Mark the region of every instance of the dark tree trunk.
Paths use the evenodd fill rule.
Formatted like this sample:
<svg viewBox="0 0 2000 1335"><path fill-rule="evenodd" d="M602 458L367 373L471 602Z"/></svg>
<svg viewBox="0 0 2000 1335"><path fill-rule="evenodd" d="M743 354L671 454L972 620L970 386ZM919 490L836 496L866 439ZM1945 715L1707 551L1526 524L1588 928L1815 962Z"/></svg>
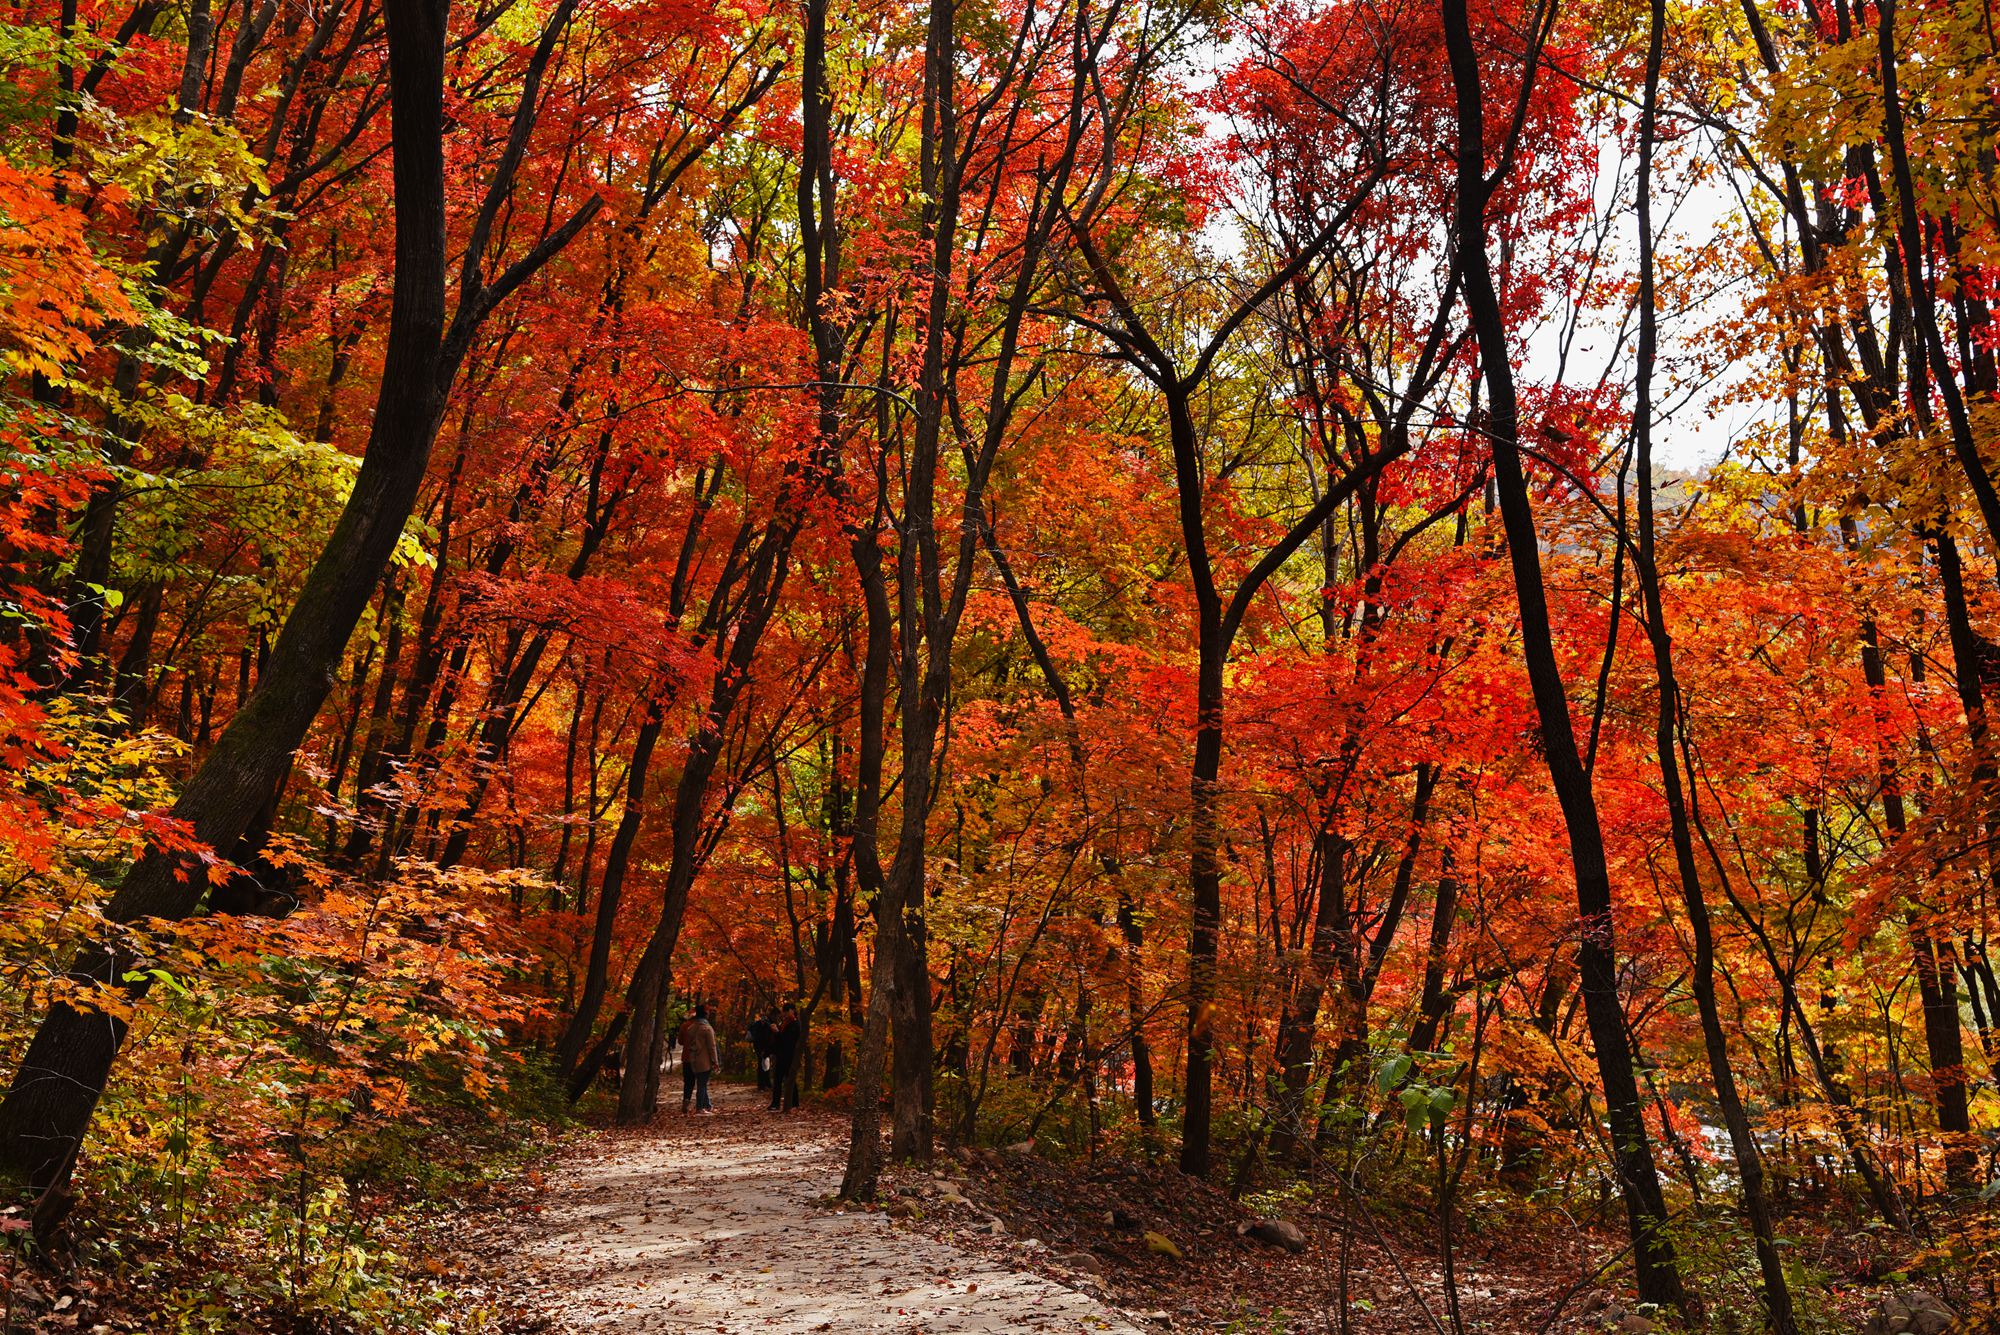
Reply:
<svg viewBox="0 0 2000 1335"><path fill-rule="evenodd" d="M668 1039L660 1022L670 999L668 989L672 959L689 892L700 861L705 800L720 751L722 736L705 732L696 738L676 786L671 832L672 845L660 916L634 974L629 996L632 1021L628 1032L618 1111L620 1124L642 1124L657 1108L659 1066Z"/></svg>
<svg viewBox="0 0 2000 1335"><path fill-rule="evenodd" d="M1948 1179L1963 1191L1975 1186L1978 1158L1972 1133L1957 982L1957 963L1948 927L1941 933L1921 906L1911 905L1905 915L1921 998L1934 1108L1941 1129L1950 1140L1945 1155ZM1988 835L1989 878L2000 881L2000 855L1990 837L2000 829L2000 815L1996 815L1996 776L1984 689L1988 646L1982 644L1972 627L1959 554L1953 537L1942 531L1933 537L1953 654L1956 684L1967 723L1972 756L1970 798L1975 820L1983 821Z"/></svg>
<svg viewBox="0 0 2000 1335"><path fill-rule="evenodd" d="M1489 405L1487 432L1519 608L1523 652L1539 719L1544 758L1566 825L1576 882L1579 916L1578 963L1588 1025L1605 1096L1614 1166L1633 1238L1637 1288L1642 1301L1682 1308L1686 1301L1672 1244L1664 1229L1668 1218L1643 1114L1627 1025L1617 986L1617 962L1611 888L1594 792L1579 751L1551 632L1537 530L1518 442L1519 409L1505 319L1487 254L1487 210L1498 182L1487 174L1482 75L1465 0L1443 0L1444 33L1455 91L1458 123L1456 237L1468 311L1474 328ZM1529 51L1524 78L1533 79L1538 50Z"/></svg>
<svg viewBox="0 0 2000 1335"><path fill-rule="evenodd" d="M1650 0L1649 35L1640 125L1637 210L1640 274L1635 430L1640 541L1634 557L1658 689L1655 740L1676 865L1694 947L1691 987L1696 999L1710 1073L1738 1171L1742 1207L1751 1230L1765 1295L1767 1320L1774 1335L1794 1335L1796 1327L1790 1290L1778 1248L1761 1155L1735 1078L1716 995L1714 933L1696 857L1689 794L1683 786L1681 702L1657 559L1652 449L1653 385L1657 351L1657 299L1652 181L1658 118L1658 98L1667 10L1666 0ZM1623 561L1623 532L1616 534L1615 559ZM1687 766L1688 783L1697 782L1692 764ZM1699 1182L1690 1169L1690 1185L1699 1193Z"/></svg>
<svg viewBox="0 0 2000 1335"><path fill-rule="evenodd" d="M1306 1145L1306 1095L1313 1076L1313 1058L1324 991L1334 972L1341 924L1345 919L1348 842L1333 830L1323 829L1316 835L1314 852L1319 878L1309 956L1304 973L1281 1018L1275 1048L1279 1079L1278 1103L1271 1133L1270 1154L1274 1163L1291 1163Z"/></svg>
<svg viewBox="0 0 2000 1335"><path fill-rule="evenodd" d="M1417 1018L1409 1035L1408 1048L1416 1052L1436 1051L1444 1020L1452 1001L1446 986L1449 943L1455 920L1459 884L1448 860L1440 873L1436 889L1426 953Z"/></svg>
<svg viewBox="0 0 2000 1335"><path fill-rule="evenodd" d="M855 531L851 545L866 605L866 636L858 710L859 743L852 846L858 889L875 911L875 951L864 1023L856 1046L853 1103L848 1157L840 1195L857 1201L874 1199L883 1159L880 1128L888 1017L887 991L894 986L890 961L901 929L901 914L882 911L886 900L877 846L892 628L879 547L872 524Z"/></svg>
<svg viewBox="0 0 2000 1335"><path fill-rule="evenodd" d="M650 761L664 723L657 705L649 708L637 735L628 768L624 805L608 852L600 884L592 940L587 962L583 989L578 1006L557 1047L558 1069L566 1073L573 1069L595 1027L609 984L609 963L626 874L630 863L632 850L643 821L644 803Z"/></svg>
<svg viewBox="0 0 2000 1335"><path fill-rule="evenodd" d="M1191 918L1188 963L1183 1131L1180 1166L1186 1174L1204 1178L1209 1171L1213 1112L1214 1014L1221 916L1223 849L1220 771L1223 735L1225 645L1219 600L1212 591L1198 602L1197 724L1190 782L1191 862ZM1183 398L1169 404L1176 434L1186 431L1188 453L1194 450L1192 417Z"/></svg>
<svg viewBox="0 0 2000 1335"><path fill-rule="evenodd" d="M369 445L337 527L313 567L253 693L222 734L172 810L208 847L231 849L282 779L331 686L332 675L403 530L425 470L442 400L442 345L445 321L445 187L442 145L446 0L409 0L388 10L396 215L395 287L385 366ZM51 1009L32 1041L0 1110L0 1173L18 1185L44 1192L64 1179L125 1036L122 1020L59 1003ZM208 879L177 854L150 846L106 907L112 923L184 918L195 910ZM100 945L85 949L73 970L80 983L140 989L123 981L131 962L122 949Z"/></svg>
<svg viewBox="0 0 2000 1335"><path fill-rule="evenodd" d="M114 706L124 719L124 727L134 730L143 727L150 702L149 679L151 675L152 648L163 603L163 586L156 581L147 584L140 594L132 629L114 675Z"/></svg>
<svg viewBox="0 0 2000 1335"><path fill-rule="evenodd" d="M1133 1070L1133 1100L1138 1123L1149 1130L1157 1125L1154 1090L1154 1076L1151 1048L1144 1032L1146 1013L1142 992L1140 960L1143 943L1143 929L1136 919L1135 907L1129 896L1121 891L1119 896L1118 921L1125 946L1125 966L1130 1052Z"/></svg>

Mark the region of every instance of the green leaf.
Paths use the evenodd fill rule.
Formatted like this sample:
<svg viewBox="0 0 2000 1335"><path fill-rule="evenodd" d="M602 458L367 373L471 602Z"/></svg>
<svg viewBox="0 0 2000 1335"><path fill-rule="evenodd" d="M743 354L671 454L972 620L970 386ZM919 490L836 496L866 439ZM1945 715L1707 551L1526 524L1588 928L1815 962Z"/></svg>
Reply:
<svg viewBox="0 0 2000 1335"><path fill-rule="evenodd" d="M1379 1090L1385 1093L1391 1092L1405 1080L1415 1063L1410 1054L1403 1053L1390 1058L1377 1072L1377 1085Z"/></svg>

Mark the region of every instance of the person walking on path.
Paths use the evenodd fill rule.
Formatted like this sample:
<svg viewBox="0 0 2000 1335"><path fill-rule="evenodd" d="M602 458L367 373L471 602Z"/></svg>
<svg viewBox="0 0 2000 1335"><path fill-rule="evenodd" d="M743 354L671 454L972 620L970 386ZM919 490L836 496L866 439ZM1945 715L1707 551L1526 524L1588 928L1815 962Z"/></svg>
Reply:
<svg viewBox="0 0 2000 1335"><path fill-rule="evenodd" d="M801 1035L801 1025L795 1004L786 1003L772 1042L772 1097L769 1109L776 1111L799 1108L799 1092L793 1069L797 1058Z"/></svg>
<svg viewBox="0 0 2000 1335"><path fill-rule="evenodd" d="M753 1019L748 1027L748 1036L752 1045L756 1069L757 1088L761 1090L771 1088L771 1057L773 1040L777 1031L777 1012L773 1010Z"/></svg>
<svg viewBox="0 0 2000 1335"><path fill-rule="evenodd" d="M716 1033L707 1018L707 1006L698 1003L693 1014L682 1026L678 1036L683 1055L683 1114L688 1113L691 1099L700 1115L712 1114L708 1080L720 1061Z"/></svg>

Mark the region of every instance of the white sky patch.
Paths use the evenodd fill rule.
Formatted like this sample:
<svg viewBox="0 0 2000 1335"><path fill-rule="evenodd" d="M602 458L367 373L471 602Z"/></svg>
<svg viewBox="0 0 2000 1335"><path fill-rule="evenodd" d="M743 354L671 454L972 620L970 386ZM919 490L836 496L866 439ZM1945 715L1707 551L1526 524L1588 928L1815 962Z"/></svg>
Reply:
<svg viewBox="0 0 2000 1335"><path fill-rule="evenodd" d="M1732 399L1748 372L1725 364L1717 374L1712 367L1717 325L1737 313L1740 296L1730 284L1720 281L1684 309L1661 309L1654 434L1656 462L1669 469L1697 473L1718 464L1743 439L1783 410L1783 406ZM1577 314L1574 330L1566 334L1561 311L1526 332L1520 344L1520 370L1525 380L1548 383L1558 376L1572 385L1595 385L1606 373L1625 383L1629 406L1636 321L1627 309L1602 307ZM1670 151L1656 166L1656 242L1664 270L1676 257L1696 254L1729 228L1740 207L1735 195L1715 179L1677 180ZM1596 213L1609 230L1601 264L1600 291L1615 291L1619 280L1637 278L1637 234L1632 188L1637 166L1609 119L1599 122ZM1199 93L1250 53L1241 41L1229 41L1191 55L1183 72L1189 87ZM1226 263L1245 254L1238 215L1231 207L1212 209L1196 244ZM1225 117L1200 109L1197 114L1205 140L1218 145L1232 129Z"/></svg>

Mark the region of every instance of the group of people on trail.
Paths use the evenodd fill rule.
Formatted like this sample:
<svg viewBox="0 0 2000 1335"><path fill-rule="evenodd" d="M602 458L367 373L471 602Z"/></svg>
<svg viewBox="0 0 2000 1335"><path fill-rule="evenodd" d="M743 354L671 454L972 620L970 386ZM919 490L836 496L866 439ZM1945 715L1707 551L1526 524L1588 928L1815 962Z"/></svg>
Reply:
<svg viewBox="0 0 2000 1335"><path fill-rule="evenodd" d="M801 1021L796 1006L788 1003L752 1020L747 1031L756 1058L759 1089L771 1089L771 1111L797 1109L800 1095L794 1072L802 1035ZM720 1066L720 1045L705 1004L697 1004L678 1032L678 1042L682 1055L683 1093L682 1114L712 1115L708 1081Z"/></svg>

